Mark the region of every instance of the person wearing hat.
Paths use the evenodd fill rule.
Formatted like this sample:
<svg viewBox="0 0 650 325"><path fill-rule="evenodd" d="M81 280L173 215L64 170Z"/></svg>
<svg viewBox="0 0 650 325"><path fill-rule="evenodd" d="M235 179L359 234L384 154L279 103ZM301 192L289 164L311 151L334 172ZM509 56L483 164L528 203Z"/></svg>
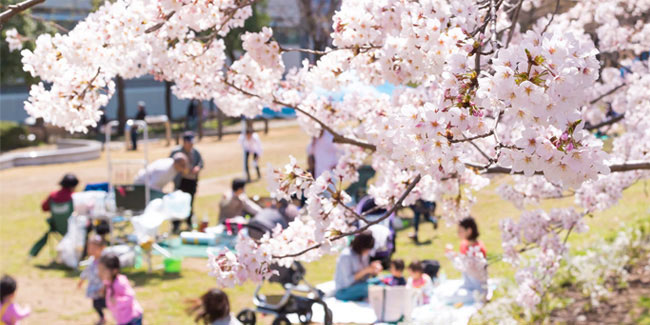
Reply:
<svg viewBox="0 0 650 325"><path fill-rule="evenodd" d="M183 142L182 146L172 151L170 157L174 157L178 153L184 153L188 159L189 172L177 175L175 181L176 189L187 193L192 196L191 202L192 208L186 221L190 229L192 225L193 206L194 198L197 188L199 171L204 167L201 155L194 147L194 132L188 131L183 134ZM178 233L180 226L180 221L173 221L173 232Z"/></svg>
<svg viewBox="0 0 650 325"><path fill-rule="evenodd" d="M138 104L138 111L134 119L135 120L144 120L146 116L145 103L144 101L139 101ZM134 124L131 128L131 132L132 150L137 150L137 137L138 127Z"/></svg>
<svg viewBox="0 0 650 325"><path fill-rule="evenodd" d="M72 200L72 195L75 189L79 182L77 178L74 174L69 173L64 175L63 179L58 183L61 187L58 191L54 191L43 201L41 206L42 210L46 212L50 211L50 202L59 203L63 203L68 202Z"/></svg>

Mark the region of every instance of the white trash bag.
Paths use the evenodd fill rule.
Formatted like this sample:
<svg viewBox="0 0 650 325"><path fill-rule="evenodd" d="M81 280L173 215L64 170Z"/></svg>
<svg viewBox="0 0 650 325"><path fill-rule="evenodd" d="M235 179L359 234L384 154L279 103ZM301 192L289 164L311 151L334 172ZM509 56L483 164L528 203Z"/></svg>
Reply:
<svg viewBox="0 0 650 325"><path fill-rule="evenodd" d="M106 201L107 193L103 191L85 191L83 192L76 192L72 194L72 198L75 212L80 215L83 215L91 217L98 216L106 214Z"/></svg>
<svg viewBox="0 0 650 325"><path fill-rule="evenodd" d="M178 190L166 195L162 199L162 213L165 214L165 217L174 220L182 220L186 219L189 215L191 211L191 195L187 193Z"/></svg>
<svg viewBox="0 0 650 325"><path fill-rule="evenodd" d="M107 247L103 250L102 255L111 254L118 256L120 263L120 267L132 267L135 265L136 253L135 248L125 244L123 245L116 245Z"/></svg>
<svg viewBox="0 0 650 325"><path fill-rule="evenodd" d="M81 258L85 244L86 238L86 226L89 219L83 215L72 214L68 220L68 228L66 234L59 243L56 248L59 258L63 264L71 268L77 268Z"/></svg>

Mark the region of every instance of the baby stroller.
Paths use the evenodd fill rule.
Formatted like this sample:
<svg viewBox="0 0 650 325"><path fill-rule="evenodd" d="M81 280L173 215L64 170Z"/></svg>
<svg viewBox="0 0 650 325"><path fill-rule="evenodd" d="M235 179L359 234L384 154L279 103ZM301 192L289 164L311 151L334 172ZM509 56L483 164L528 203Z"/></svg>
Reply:
<svg viewBox="0 0 650 325"><path fill-rule="evenodd" d="M281 284L284 290L282 295L265 295L261 293L262 284L258 285L255 291L253 300L256 310L244 309L237 315L237 319L244 325L252 325L256 323L256 317L255 312L260 312L266 314L272 314L276 316L272 324L276 325L283 324L292 324L287 316L296 315L299 323L308 324L312 319L312 308L314 304L322 304L324 312L323 324L332 325L332 313L323 300L324 293L311 285L304 278L306 270L300 263L294 262L290 268L280 267L276 265L271 267L279 273L270 278L268 282ZM270 232L279 224L285 229L288 225L289 219L293 219L286 210L286 202L278 209L265 209L260 212L246 225L250 237L256 240L260 239L265 233Z"/></svg>
<svg viewBox="0 0 650 325"><path fill-rule="evenodd" d="M258 285L255 291L253 300L256 310L244 309L237 315L237 319L244 325L252 325L256 324L256 312L260 312L266 314L273 314L276 316L272 323L273 325L290 324L289 315L296 315L298 320L302 324L309 324L312 320L312 308L314 304L319 304L323 306L324 312L323 324L328 325L332 325L332 313L323 300L324 293L311 285L304 279L305 269L300 263L294 262L292 266L288 268L276 266L273 268L280 273L273 276L268 281L272 283L278 283L282 285L284 289L284 293L280 295L268 295L261 294L262 284Z"/></svg>

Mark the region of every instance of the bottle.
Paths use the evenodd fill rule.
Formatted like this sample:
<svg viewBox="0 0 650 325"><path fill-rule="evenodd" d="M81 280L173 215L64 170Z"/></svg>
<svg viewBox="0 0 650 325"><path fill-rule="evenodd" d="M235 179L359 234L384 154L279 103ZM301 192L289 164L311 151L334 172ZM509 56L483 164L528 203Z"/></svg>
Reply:
<svg viewBox="0 0 650 325"><path fill-rule="evenodd" d="M208 214L204 214L203 218L199 226L199 232L205 232L205 229L208 227L209 223L209 219L207 215Z"/></svg>

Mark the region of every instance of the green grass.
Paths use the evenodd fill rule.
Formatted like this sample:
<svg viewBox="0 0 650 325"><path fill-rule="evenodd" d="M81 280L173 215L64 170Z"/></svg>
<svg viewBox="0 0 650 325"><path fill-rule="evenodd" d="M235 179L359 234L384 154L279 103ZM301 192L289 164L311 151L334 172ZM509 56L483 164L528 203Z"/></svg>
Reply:
<svg viewBox="0 0 650 325"><path fill-rule="evenodd" d="M33 262L26 263L26 254L30 246L46 228L39 205L46 193L30 193L17 200L3 202L0 219L0 251L1 257L0 272L29 278L33 277L44 278L51 282L76 280L77 272L43 266L49 264L48 246ZM191 320L185 313L185 300L197 297L211 287L217 286L215 280L207 275L207 269L202 268L206 260L186 259L181 276L164 275L161 271L147 274L141 270L124 270L130 279L136 283L137 297L145 307L147 324L192 324ZM623 199L615 206L588 219L589 233L571 235L569 242L574 250L584 248L595 239L605 236L622 225L650 216L646 183L640 182L625 191ZM420 232L420 241L432 240L428 245L415 245L407 236L411 229L398 231L396 256L409 261L415 259L436 259L440 261L444 272L451 278L460 276L444 256L445 245L449 243L457 245L456 227L442 222L438 230L434 231L430 223L422 224ZM481 230L481 239L485 244L490 256L501 254L498 221L506 217L517 217L519 212L513 205L502 200L495 192L495 188L502 182L508 181L508 176L496 178L490 186L477 193L478 202L471 211L477 219ZM328 281L333 277L336 256L328 256L307 265L307 279L313 283ZM252 306L252 294L255 288L254 283L227 290L234 312ZM34 313L50 313L49 318L64 322L90 322L94 316L90 307L64 315L37 305ZM197 215L200 219L205 214L214 217L220 195L198 197L196 204ZM490 266L490 277L511 277L514 270L506 263L498 262ZM571 199L545 201L542 206L547 208L571 205ZM263 195L266 191L262 183L254 183L249 189L249 193ZM67 290L64 294L83 294L73 290ZM271 318L267 316L262 322L270 322Z"/></svg>

